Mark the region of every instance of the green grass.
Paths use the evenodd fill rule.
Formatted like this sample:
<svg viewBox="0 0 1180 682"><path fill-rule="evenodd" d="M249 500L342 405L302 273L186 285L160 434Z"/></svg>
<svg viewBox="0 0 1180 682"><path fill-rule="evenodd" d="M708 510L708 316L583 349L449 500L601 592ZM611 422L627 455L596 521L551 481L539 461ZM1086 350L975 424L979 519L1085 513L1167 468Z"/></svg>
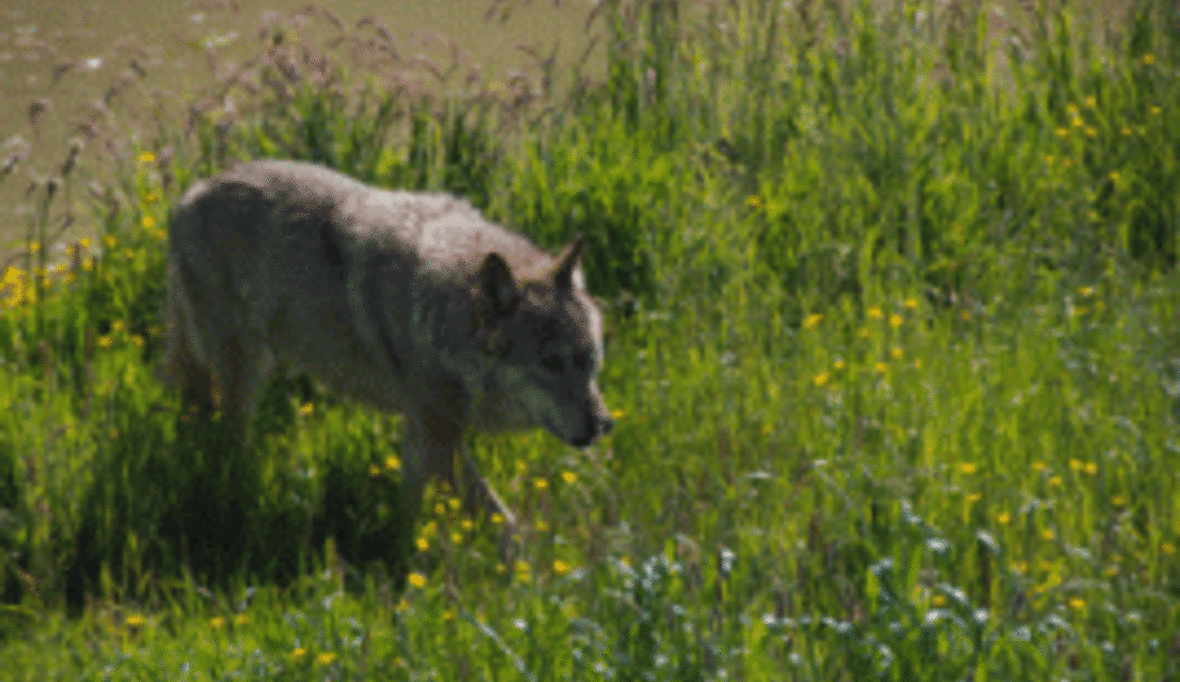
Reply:
<svg viewBox="0 0 1180 682"><path fill-rule="evenodd" d="M281 82L272 69L253 99L242 90L238 117L197 116L187 129L167 119L128 156L121 184L99 208L103 236L66 254L73 263L54 270L47 243L5 274L0 322L0 675L3 679L914 680L1174 679L1180 672L1180 487L1171 461L1180 445L1180 301L1175 270L1180 222L1180 92L1175 11L1163 2L1108 26L1100 42L1070 7L1030 6L996 22L981 4L783 5L753 1L702 10L655 2L605 2L598 16L609 50L605 82L575 74L568 98L523 105L502 89L440 99ZM383 186L455 190L551 248L579 230L589 237L588 281L606 300L610 330L602 387L619 423L606 441L580 453L541 433L470 439L475 457L526 528L518 563L499 564L492 521L463 517L444 491L434 491L412 529L397 503L400 420L359 409L298 379L275 386L264 403L253 456L235 459L220 427L194 425L150 372L158 353L167 207L191 181L237 159L271 155L316 159ZM54 196L45 205L29 232L43 234Z"/></svg>

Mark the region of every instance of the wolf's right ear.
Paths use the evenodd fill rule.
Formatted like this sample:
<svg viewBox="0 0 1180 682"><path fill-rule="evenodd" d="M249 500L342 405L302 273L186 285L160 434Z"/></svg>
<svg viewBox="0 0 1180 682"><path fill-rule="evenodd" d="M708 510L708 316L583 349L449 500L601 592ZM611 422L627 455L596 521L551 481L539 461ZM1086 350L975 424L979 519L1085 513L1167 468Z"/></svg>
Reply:
<svg viewBox="0 0 1180 682"><path fill-rule="evenodd" d="M479 280L480 292L491 303L492 309L497 315L506 316L513 314L519 305L521 298L521 293L505 260L498 253L489 253L485 258L479 269Z"/></svg>

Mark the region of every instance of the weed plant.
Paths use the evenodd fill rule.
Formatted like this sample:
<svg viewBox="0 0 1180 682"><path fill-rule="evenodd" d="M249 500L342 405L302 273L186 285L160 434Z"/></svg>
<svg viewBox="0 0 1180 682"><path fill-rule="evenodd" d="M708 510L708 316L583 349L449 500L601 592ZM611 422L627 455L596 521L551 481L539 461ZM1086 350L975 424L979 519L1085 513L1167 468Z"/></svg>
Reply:
<svg viewBox="0 0 1180 682"><path fill-rule="evenodd" d="M99 235L53 250L54 201L71 187L70 168L35 187L44 204L0 286L0 676L5 679L710 680L1162 680L1180 677L1180 486L1170 462L1180 448L1180 303L1175 270L1180 234L1180 17L1169 3L1143 4L1105 22L1070 4L909 3L602 1L593 16L608 54L604 79L575 72L561 97L527 80L421 87L373 66L342 69L330 54L277 38L182 116L162 112L153 133L110 141L111 164L124 160L117 184L94 192ZM240 159L271 156L314 159L381 186L454 191L551 248L581 230L593 245L586 262L590 289L603 296L611 325L602 387L619 423L606 441L581 453L541 433L471 439L468 447L523 522L522 556L505 566L494 549L496 519L468 519L445 489L432 491L416 523L398 505L400 421L338 400L301 378L271 387L250 458L235 457L218 423L197 424L150 372L159 352L167 212L183 187ZM542 62L540 82L561 78Z"/></svg>

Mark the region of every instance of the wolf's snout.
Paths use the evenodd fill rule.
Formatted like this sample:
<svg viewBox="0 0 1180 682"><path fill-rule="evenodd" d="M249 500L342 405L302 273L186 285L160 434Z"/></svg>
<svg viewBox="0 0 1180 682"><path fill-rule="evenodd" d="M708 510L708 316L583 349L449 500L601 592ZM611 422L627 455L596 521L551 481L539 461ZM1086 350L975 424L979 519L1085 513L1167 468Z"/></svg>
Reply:
<svg viewBox="0 0 1180 682"><path fill-rule="evenodd" d="M610 432L614 424L613 420L607 415L589 417L584 433L569 440L570 444L580 448L587 447Z"/></svg>

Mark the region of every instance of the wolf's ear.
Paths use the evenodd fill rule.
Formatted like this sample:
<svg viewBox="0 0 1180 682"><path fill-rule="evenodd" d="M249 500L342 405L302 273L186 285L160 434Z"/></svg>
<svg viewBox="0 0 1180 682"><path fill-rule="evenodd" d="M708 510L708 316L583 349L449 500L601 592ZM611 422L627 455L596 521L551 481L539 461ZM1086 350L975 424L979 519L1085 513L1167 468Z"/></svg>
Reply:
<svg viewBox="0 0 1180 682"><path fill-rule="evenodd" d="M505 316L513 314L520 303L521 295L510 269L503 257L496 253L489 253L485 258L479 269L479 280L480 292L491 303L492 309L497 315Z"/></svg>
<svg viewBox="0 0 1180 682"><path fill-rule="evenodd" d="M558 264L554 270L554 279L558 290L569 291L573 289L573 277L580 260L585 244L584 235L578 234L563 250L558 257Z"/></svg>

